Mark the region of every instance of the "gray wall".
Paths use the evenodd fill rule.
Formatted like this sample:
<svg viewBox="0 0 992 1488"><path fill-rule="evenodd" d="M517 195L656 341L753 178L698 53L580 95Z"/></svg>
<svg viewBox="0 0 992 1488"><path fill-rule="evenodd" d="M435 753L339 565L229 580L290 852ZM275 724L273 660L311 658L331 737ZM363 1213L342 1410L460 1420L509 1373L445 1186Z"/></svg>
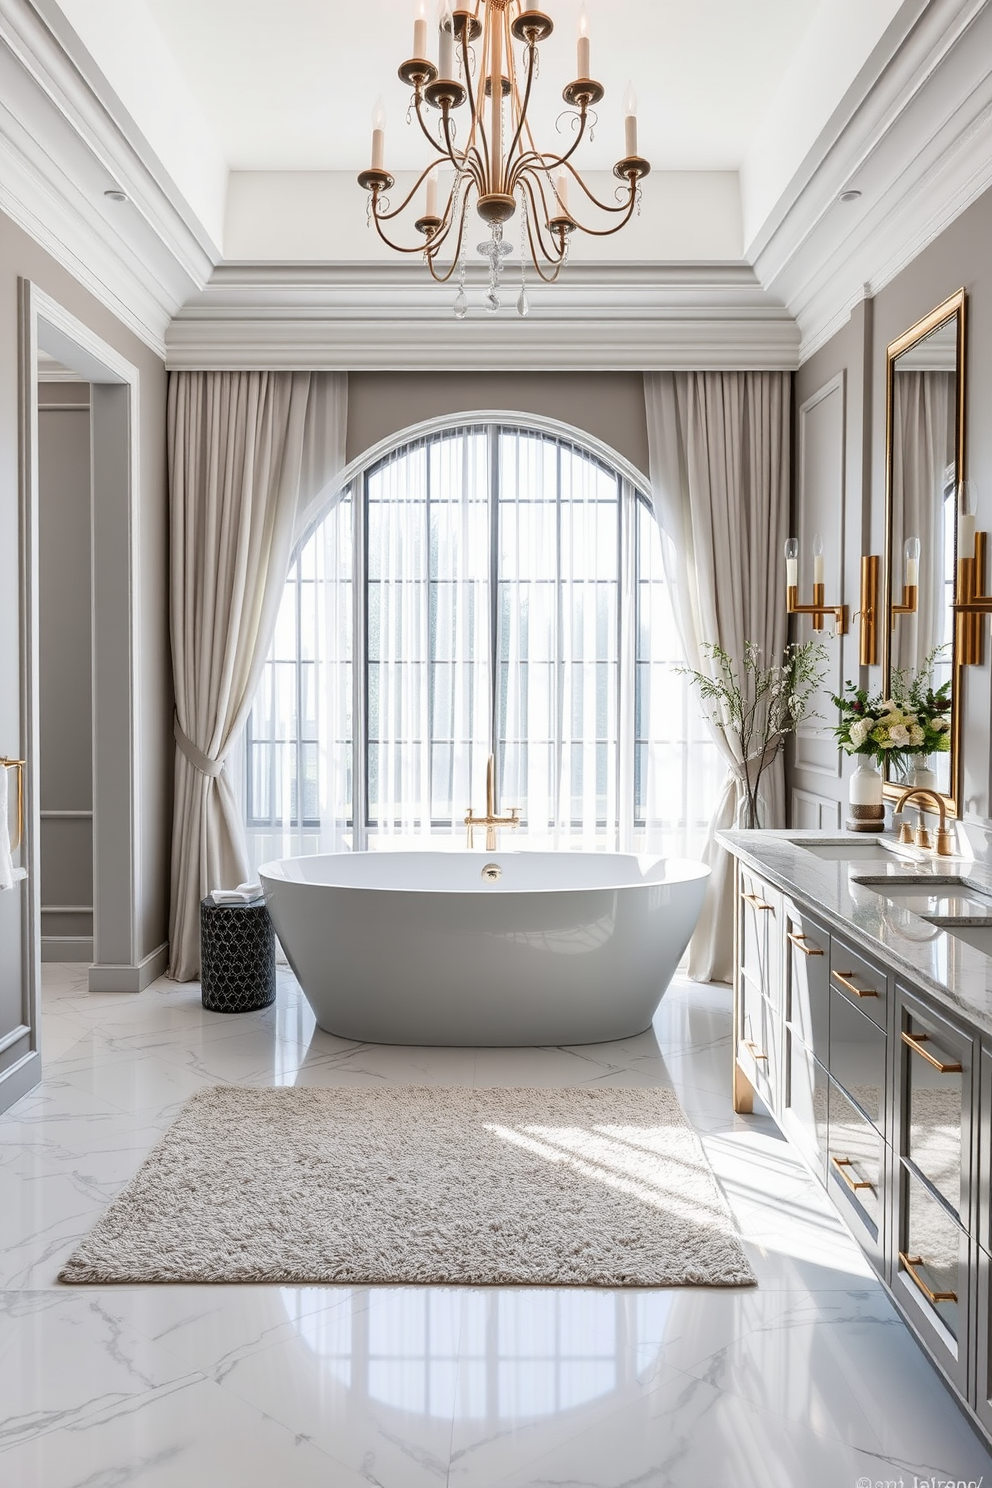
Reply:
<svg viewBox="0 0 992 1488"><path fill-rule="evenodd" d="M84 382L39 385L39 477L40 755L42 959L91 962L93 929L93 805L92 710L90 389Z"/></svg>
<svg viewBox="0 0 992 1488"><path fill-rule="evenodd" d="M628 459L641 472L649 470L642 375L634 373L447 373L425 374L359 372L350 375L347 455L349 462L380 441L427 419L465 412L493 410L533 414L565 422L597 438Z"/></svg>
<svg viewBox="0 0 992 1488"><path fill-rule="evenodd" d="M172 767L172 700L167 603L166 377L163 362L87 292L38 245L0 213L0 754L14 754L26 742L21 717L21 676L18 471L19 427L18 278L30 279L139 369L140 510L138 559L133 577L138 618L140 685L138 716L141 745L136 763L139 867L138 956L148 956L166 939ZM21 890L0 897L0 981L0 1039L22 1020L24 988L19 902ZM0 1089L0 1108L8 1096Z"/></svg>
<svg viewBox="0 0 992 1488"><path fill-rule="evenodd" d="M795 522L811 532L818 522L843 521L845 598L854 612L858 607L860 553L883 554L885 473L885 382L887 345L963 285L968 295L968 346L966 356L966 470L977 485L979 529L992 530L992 424L986 414L992 401L992 192L987 192L872 300L856 308L848 325L802 366L795 380L796 439ZM964 681L964 815L969 837L979 855L992 855L990 755L990 648L987 642L985 667L967 668ZM811 757L816 751L798 741L791 767L792 807L797 824L814 825L817 812L826 817L846 796L845 782ZM830 641L834 675L854 680L859 676L856 621L842 649ZM830 453L826 475L823 464L803 470L799 448L804 424ZM826 397L816 401L834 376L843 377L843 420L830 422ZM881 669L870 669L863 678L871 688L881 685ZM799 633L809 635L808 620Z"/></svg>

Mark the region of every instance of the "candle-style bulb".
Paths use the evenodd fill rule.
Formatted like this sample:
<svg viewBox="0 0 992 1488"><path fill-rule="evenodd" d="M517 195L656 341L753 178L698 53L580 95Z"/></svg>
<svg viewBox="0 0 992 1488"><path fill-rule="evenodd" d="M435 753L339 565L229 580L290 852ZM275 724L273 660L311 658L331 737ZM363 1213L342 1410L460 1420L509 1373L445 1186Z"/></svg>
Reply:
<svg viewBox="0 0 992 1488"><path fill-rule="evenodd" d="M919 561L921 550L921 543L919 537L908 537L904 545L904 584L909 587L914 587L918 585Z"/></svg>
<svg viewBox="0 0 992 1488"><path fill-rule="evenodd" d="M589 22L587 9L583 0L578 22L577 61L577 77L586 79L590 74L590 53Z"/></svg>
<svg viewBox="0 0 992 1488"><path fill-rule="evenodd" d="M791 589L798 587L798 564L799 544L797 538L791 537L786 542L784 546L787 574L787 587Z"/></svg>
<svg viewBox="0 0 992 1488"><path fill-rule="evenodd" d="M638 155L637 97L631 82L628 82L624 97L623 108L625 119L625 151L628 158L634 157Z"/></svg>
<svg viewBox="0 0 992 1488"><path fill-rule="evenodd" d="M373 170L384 170L384 135L386 116L384 104L381 95L377 100L372 113L372 152L371 165Z"/></svg>
<svg viewBox="0 0 992 1488"><path fill-rule="evenodd" d="M453 58L454 46L453 19L449 0L439 0L438 7L439 51L439 76L443 79L453 78L454 70Z"/></svg>
<svg viewBox="0 0 992 1488"><path fill-rule="evenodd" d="M904 547L904 555L907 560L918 561L921 554L921 540L917 537L911 537L906 540Z"/></svg>
<svg viewBox="0 0 992 1488"><path fill-rule="evenodd" d="M418 0L414 28L413 57L418 58L424 58L427 50L427 41L426 0Z"/></svg>
<svg viewBox="0 0 992 1488"><path fill-rule="evenodd" d="M823 539L821 534L818 532L814 534L812 550L815 557L819 557L823 555L824 549Z"/></svg>

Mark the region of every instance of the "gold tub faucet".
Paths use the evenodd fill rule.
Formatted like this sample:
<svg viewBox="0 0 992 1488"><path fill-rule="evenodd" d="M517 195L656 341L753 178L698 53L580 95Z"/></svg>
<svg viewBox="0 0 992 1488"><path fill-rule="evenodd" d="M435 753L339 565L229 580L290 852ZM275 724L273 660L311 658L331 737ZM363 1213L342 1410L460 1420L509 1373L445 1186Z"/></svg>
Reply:
<svg viewBox="0 0 992 1488"><path fill-rule="evenodd" d="M505 816L498 815L496 810L495 789L495 757L490 754L487 764L486 789L486 816L475 816L470 806L464 819L467 830L467 845L470 850L474 847L474 827L479 826L486 826L486 851L495 851L497 847L497 828L504 826L516 829L519 825L519 807L510 808L510 814Z"/></svg>

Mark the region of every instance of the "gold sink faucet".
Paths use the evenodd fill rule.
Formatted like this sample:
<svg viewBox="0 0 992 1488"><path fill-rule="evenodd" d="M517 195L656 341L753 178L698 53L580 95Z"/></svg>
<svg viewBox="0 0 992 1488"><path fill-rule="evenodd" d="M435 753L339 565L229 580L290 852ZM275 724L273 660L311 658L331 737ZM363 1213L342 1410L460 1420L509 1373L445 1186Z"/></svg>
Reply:
<svg viewBox="0 0 992 1488"><path fill-rule="evenodd" d="M479 826L486 826L486 851L495 851L497 847L497 828L505 826L515 829L519 826L519 808L511 808L508 816L497 815L495 795L495 756L490 754L487 764L486 789L486 816L475 816L470 806L464 819L467 830L467 847L472 850L474 843L474 827Z"/></svg>
<svg viewBox="0 0 992 1488"><path fill-rule="evenodd" d="M895 807L895 814L901 814L905 805L911 801L925 798L934 804L939 814L939 820L934 851L939 856L955 856L955 845L953 834L947 829L946 816L946 805L943 797L935 791L921 787L908 787L899 797ZM909 824L904 822L901 827L899 841L904 842L915 841L915 845L928 850L932 846L929 832L923 822L921 807L914 839Z"/></svg>

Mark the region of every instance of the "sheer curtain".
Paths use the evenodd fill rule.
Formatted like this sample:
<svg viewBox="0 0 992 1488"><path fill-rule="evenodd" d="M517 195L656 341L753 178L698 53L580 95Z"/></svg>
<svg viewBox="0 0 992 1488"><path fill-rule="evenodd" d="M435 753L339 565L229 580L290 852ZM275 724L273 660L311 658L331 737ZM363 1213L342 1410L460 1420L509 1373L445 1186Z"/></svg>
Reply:
<svg viewBox="0 0 992 1488"><path fill-rule="evenodd" d="M777 576L788 524L791 408L791 374L756 372L710 373L646 373L644 380L652 487L657 518L671 542L665 546L683 649L691 667L706 672L712 669L703 644L719 644L740 668L746 641L757 644L767 665L780 656L787 639L787 615ZM690 975L700 981L733 979L733 861L715 840L715 832L733 825L742 793L742 763L733 741L715 727L710 729L726 766L724 789L711 822L704 858L712 868L705 906L690 947ZM784 768L781 755L763 776L764 827L781 826L785 821Z"/></svg>
<svg viewBox="0 0 992 1488"><path fill-rule="evenodd" d="M566 445L517 431L502 431L500 437L498 658L497 733L504 801L520 806L529 837L548 838L550 845L592 849L617 846L619 721L619 581L621 502L617 476Z"/></svg>
<svg viewBox="0 0 992 1488"><path fill-rule="evenodd" d="M387 461L368 477L368 789L370 834L386 837L457 831L484 769L490 731L489 562L489 466L485 432L469 430L435 441L419 441L399 461Z"/></svg>
<svg viewBox="0 0 992 1488"><path fill-rule="evenodd" d="M343 458L347 381L337 374L238 372L180 372L170 374L168 408L170 487L170 614L176 706L176 750L170 920L170 976L180 981L199 975L198 901L215 886L230 887L248 876L249 862L241 814L224 762L252 707L280 606L300 509L330 477L329 463Z"/></svg>

